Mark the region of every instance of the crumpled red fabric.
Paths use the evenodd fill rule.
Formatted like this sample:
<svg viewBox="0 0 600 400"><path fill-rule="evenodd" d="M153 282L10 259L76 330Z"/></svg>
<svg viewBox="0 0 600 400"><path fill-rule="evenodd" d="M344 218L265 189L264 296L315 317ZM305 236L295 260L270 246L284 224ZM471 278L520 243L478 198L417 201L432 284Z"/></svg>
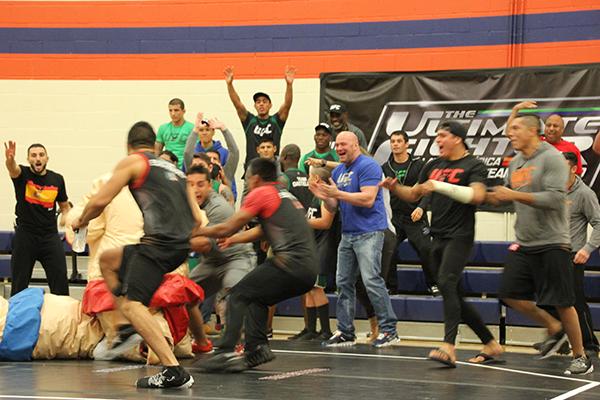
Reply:
<svg viewBox="0 0 600 400"><path fill-rule="evenodd" d="M204 301L204 295L203 289L193 281L188 278L178 274L168 274L163 277L161 285L155 293L150 302L150 308L161 308L168 323L175 345L186 335L189 321L189 315L185 306L186 304ZM82 306L82 310L85 314L92 315L103 312L114 310L116 307L113 295L108 288L103 279L89 281L83 294Z"/></svg>

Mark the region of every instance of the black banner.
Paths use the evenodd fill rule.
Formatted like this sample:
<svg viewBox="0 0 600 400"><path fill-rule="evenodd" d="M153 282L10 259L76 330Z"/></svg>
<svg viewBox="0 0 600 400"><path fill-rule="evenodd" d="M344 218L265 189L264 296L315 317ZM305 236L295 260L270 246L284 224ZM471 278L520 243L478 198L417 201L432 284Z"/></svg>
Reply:
<svg viewBox="0 0 600 400"><path fill-rule="evenodd" d="M405 130L409 136L410 150L414 155L428 159L438 155L438 149L434 142L437 126L444 120L458 120L468 127L468 142L472 153L483 161L488 168L488 185L499 184L506 175L507 160L515 153L504 133L506 122L514 105L525 100L536 100L538 107L532 111L543 119L552 114L561 114L565 123L564 139L573 142L582 153L584 173L582 179L596 191L600 192L600 159L591 149L595 133L600 130L600 64L538 68L433 72L417 73L334 73L321 75L321 113L326 117L329 104L342 103L348 109L350 121L361 128L369 141L369 150L378 162L383 163L390 155L388 136L394 130Z"/></svg>

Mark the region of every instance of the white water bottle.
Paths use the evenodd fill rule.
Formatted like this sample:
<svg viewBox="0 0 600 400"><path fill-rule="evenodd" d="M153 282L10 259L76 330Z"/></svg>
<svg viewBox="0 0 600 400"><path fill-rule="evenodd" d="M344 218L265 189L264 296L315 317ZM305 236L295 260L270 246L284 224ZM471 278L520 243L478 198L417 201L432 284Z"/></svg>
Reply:
<svg viewBox="0 0 600 400"><path fill-rule="evenodd" d="M85 250L87 234L87 227L76 229L74 239L71 247L74 252L79 253L83 253Z"/></svg>

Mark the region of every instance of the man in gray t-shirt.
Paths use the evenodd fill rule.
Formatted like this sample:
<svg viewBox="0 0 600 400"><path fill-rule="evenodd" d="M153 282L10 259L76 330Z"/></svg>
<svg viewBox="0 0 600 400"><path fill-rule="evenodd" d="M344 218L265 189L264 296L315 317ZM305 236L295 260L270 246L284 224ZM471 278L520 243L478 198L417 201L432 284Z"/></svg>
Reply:
<svg viewBox="0 0 600 400"><path fill-rule="evenodd" d="M568 375L583 375L593 371L591 360L585 356L577 313L574 307L573 269L570 251L570 242L566 200L568 169L563 156L553 147L539 138L541 123L537 116L527 115L513 118L507 129L507 134L513 147L519 153L511 160L507 177L507 186L498 186L488 197L492 203L513 201L517 217L515 225L516 242L511 245L504 269L499 296L507 305L531 318L547 328L549 336L539 349L543 359L556 352L568 338L573 350L573 360L564 373ZM555 307L560 317L559 321L538 306Z"/></svg>
<svg viewBox="0 0 600 400"><path fill-rule="evenodd" d="M217 302L223 299L229 289L234 286L251 271L253 270L256 264L256 257L251 244L245 243L232 245L224 249L220 249L217 243L214 239L202 237L195 237L191 242L191 249L202 254L203 258L199 265L191 271L190 278L200 285L205 293L205 299L217 294ZM188 182L201 209L205 212L209 222L209 226L224 222L235 212L233 207L220 195L213 190L210 181L208 170L202 167L195 166L190 168L187 174Z"/></svg>
<svg viewBox="0 0 600 400"><path fill-rule="evenodd" d="M574 263L574 275L575 307L577 311L582 332L583 344L586 354L597 356L600 346L594 332L591 314L585 298L584 283L585 264L588 260L591 253L600 247L600 206L596 195L582 180L577 174L578 159L576 154L569 152L563 154L569 164L569 179L567 199L569 214L569 221L572 252ZM594 228L588 241L588 224Z"/></svg>

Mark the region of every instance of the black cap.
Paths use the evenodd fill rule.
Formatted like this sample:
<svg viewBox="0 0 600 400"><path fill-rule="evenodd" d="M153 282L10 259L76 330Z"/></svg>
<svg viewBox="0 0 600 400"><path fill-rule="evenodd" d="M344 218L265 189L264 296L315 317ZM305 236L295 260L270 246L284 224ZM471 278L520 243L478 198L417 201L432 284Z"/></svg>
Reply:
<svg viewBox="0 0 600 400"><path fill-rule="evenodd" d="M464 125L461 124L455 121L445 121L440 125L440 129L443 129L448 131L454 135L460 137L463 141L463 142L466 148L468 146L467 145L465 141L467 137L467 130Z"/></svg>
<svg viewBox="0 0 600 400"><path fill-rule="evenodd" d="M341 114L345 112L346 112L346 108L341 104L332 104L329 108L329 112L330 114L333 113Z"/></svg>
<svg viewBox="0 0 600 400"><path fill-rule="evenodd" d="M324 122L320 122L315 128L315 132L316 131L320 129L324 130L330 134L331 136L332 132L331 127L328 123Z"/></svg>
<svg viewBox="0 0 600 400"><path fill-rule="evenodd" d="M259 97L264 97L271 102L270 96L267 94L263 92L256 92L253 96L253 101L256 102Z"/></svg>

